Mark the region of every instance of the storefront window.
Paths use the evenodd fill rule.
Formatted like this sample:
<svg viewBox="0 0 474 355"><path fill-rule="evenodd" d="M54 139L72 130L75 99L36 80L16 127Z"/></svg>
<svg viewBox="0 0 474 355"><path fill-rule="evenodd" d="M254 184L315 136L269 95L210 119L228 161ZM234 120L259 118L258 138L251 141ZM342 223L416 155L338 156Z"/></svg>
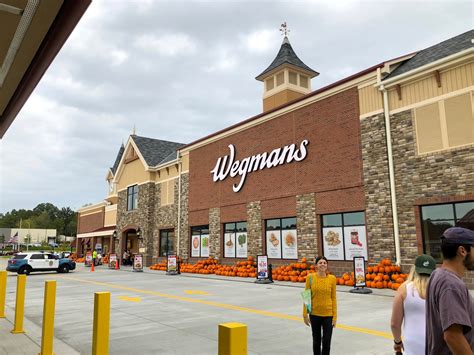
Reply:
<svg viewBox="0 0 474 355"><path fill-rule="evenodd" d="M160 249L159 256L164 256L165 258L168 254L173 252L174 234L174 230L170 229L172 230L161 230L160 233Z"/></svg>
<svg viewBox="0 0 474 355"><path fill-rule="evenodd" d="M298 259L297 244L297 238L296 217L292 217L288 218L284 218L265 220L266 236L266 244L267 254L269 258L284 259Z"/></svg>
<svg viewBox="0 0 474 355"><path fill-rule="evenodd" d="M209 226L207 225L205 226L199 226L191 227L191 257L209 257Z"/></svg>
<svg viewBox="0 0 474 355"><path fill-rule="evenodd" d="M367 243L365 223L365 212L352 212L350 213L343 213L322 215L323 254L330 260L352 260L356 256L364 256L367 260Z"/></svg>
<svg viewBox="0 0 474 355"><path fill-rule="evenodd" d="M421 209L422 229L424 253L432 255L437 261L441 261L440 237L445 230L453 226L469 212L474 208L474 201L467 202L463 202L435 205L422 206Z"/></svg>
<svg viewBox="0 0 474 355"><path fill-rule="evenodd" d="M224 258L247 258L247 247L248 243L247 228L247 222L239 222L235 223L228 223L224 224Z"/></svg>

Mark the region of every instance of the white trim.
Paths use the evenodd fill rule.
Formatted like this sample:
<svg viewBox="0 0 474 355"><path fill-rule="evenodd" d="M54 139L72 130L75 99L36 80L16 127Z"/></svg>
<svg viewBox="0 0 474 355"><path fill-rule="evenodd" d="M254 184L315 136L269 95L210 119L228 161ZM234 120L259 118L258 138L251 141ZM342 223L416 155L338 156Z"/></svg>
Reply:
<svg viewBox="0 0 474 355"><path fill-rule="evenodd" d="M437 96L421 101L390 111L391 114L395 114L408 110L415 109L419 107L435 103L441 100L443 100L469 92L474 91L474 86L470 86L465 88L445 94Z"/></svg>
<svg viewBox="0 0 474 355"><path fill-rule="evenodd" d="M118 192L124 191L128 189L128 188L132 186L139 185L137 186L143 185L147 183L156 183L156 181L152 180L147 180L147 181L139 183L137 182L127 185L126 187L122 189L117 191L117 195L118 197Z"/></svg>
<svg viewBox="0 0 474 355"><path fill-rule="evenodd" d="M105 207L105 212L107 212L117 210L118 205L116 204L111 204L113 205L109 205Z"/></svg>
<svg viewBox="0 0 474 355"><path fill-rule="evenodd" d="M92 205L85 206L80 208L78 208L76 212L81 213L79 212L84 212L90 210L100 208L106 206L107 206L107 202L103 201Z"/></svg>
<svg viewBox="0 0 474 355"><path fill-rule="evenodd" d="M152 167L150 167L145 171L149 171L156 172L170 166L177 165L179 160L175 159L174 160L164 163L163 164Z"/></svg>
<svg viewBox="0 0 474 355"><path fill-rule="evenodd" d="M112 236L114 230L110 230L106 231L96 232L92 232L77 234L77 238L86 238L104 236Z"/></svg>
<svg viewBox="0 0 474 355"><path fill-rule="evenodd" d="M182 173L181 174L189 173L189 170L184 170L180 172Z"/></svg>
<svg viewBox="0 0 474 355"><path fill-rule="evenodd" d="M178 175L174 177L172 177L158 181L155 182L155 185L158 184L166 182L180 178L179 177L179 175Z"/></svg>
<svg viewBox="0 0 474 355"><path fill-rule="evenodd" d="M383 108L378 110L374 111L364 114L360 115L359 118L361 120L362 120L369 117L373 116L378 115L384 112Z"/></svg>

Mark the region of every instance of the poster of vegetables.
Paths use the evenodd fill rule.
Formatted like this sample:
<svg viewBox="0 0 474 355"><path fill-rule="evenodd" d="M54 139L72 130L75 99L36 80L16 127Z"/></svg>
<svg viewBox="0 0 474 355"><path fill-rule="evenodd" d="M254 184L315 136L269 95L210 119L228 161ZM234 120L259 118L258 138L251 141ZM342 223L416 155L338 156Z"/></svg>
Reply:
<svg viewBox="0 0 474 355"><path fill-rule="evenodd" d="M237 233L236 256L240 258L246 258L247 256L247 244L248 240L246 232L240 232L238 233Z"/></svg>
<svg viewBox="0 0 474 355"><path fill-rule="evenodd" d="M191 256L194 257L199 257L200 255L200 236L198 235L193 235L192 238L192 243L191 241L192 247Z"/></svg>
<svg viewBox="0 0 474 355"><path fill-rule="evenodd" d="M365 226L353 226L349 227L344 227L344 236L345 254L346 260L353 260L354 257L358 256L362 256L366 259L368 258L367 251L367 246L366 231Z"/></svg>
<svg viewBox="0 0 474 355"><path fill-rule="evenodd" d="M269 258L281 258L281 235L279 230L275 230L273 231L267 231L266 234L266 240L267 254Z"/></svg>
<svg viewBox="0 0 474 355"><path fill-rule="evenodd" d="M227 257L235 257L236 255L236 234L234 233L225 233L224 238L224 256Z"/></svg>
<svg viewBox="0 0 474 355"><path fill-rule="evenodd" d="M344 260L344 254L343 233L343 229L340 227L330 227L326 228L323 228L323 248L324 256L330 260Z"/></svg>
<svg viewBox="0 0 474 355"><path fill-rule="evenodd" d="M283 230L282 233L282 250L283 258L286 259L298 259L297 246L297 231L295 230Z"/></svg>
<svg viewBox="0 0 474 355"><path fill-rule="evenodd" d="M209 235L203 235L205 234L201 235L201 257L209 257Z"/></svg>

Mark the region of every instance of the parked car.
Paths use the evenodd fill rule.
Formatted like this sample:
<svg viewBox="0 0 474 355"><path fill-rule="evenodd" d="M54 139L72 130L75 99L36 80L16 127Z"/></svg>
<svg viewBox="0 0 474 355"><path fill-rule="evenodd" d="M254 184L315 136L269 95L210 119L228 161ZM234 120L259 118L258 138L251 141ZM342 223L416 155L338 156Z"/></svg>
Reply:
<svg viewBox="0 0 474 355"><path fill-rule="evenodd" d="M31 252L27 253L18 253L8 260L8 264L6 270L12 272L16 272L19 274L24 274L28 275L32 272L43 271L56 271L59 273L67 273L76 268L76 263L68 258L61 258L57 255L51 253L35 252Z"/></svg>

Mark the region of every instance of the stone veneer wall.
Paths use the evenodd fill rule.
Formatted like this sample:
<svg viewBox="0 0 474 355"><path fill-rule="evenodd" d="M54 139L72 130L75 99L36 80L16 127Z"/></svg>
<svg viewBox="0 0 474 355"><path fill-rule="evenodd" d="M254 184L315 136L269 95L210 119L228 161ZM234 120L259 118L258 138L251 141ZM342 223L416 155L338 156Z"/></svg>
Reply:
<svg viewBox="0 0 474 355"><path fill-rule="evenodd" d="M209 242L210 250L210 256L219 259L222 257L221 252L221 241L220 212L220 208L219 207L215 208L209 208L209 230L210 238Z"/></svg>
<svg viewBox="0 0 474 355"><path fill-rule="evenodd" d="M315 193L308 193L310 194L296 195L297 236L298 258L307 257L305 258L311 259L318 255L317 235L316 228L316 218Z"/></svg>
<svg viewBox="0 0 474 355"><path fill-rule="evenodd" d="M247 222L248 244L248 256L252 256L255 257L263 252L262 247L262 241L263 235L262 226L261 209L261 205L260 201L256 201L247 203Z"/></svg>
<svg viewBox="0 0 474 355"><path fill-rule="evenodd" d="M130 225L134 225L140 228L141 234L143 241L139 243L139 247L145 247L144 260L145 266L149 266L151 264L154 253L154 232L155 198L155 183L146 183L138 186L138 201L137 208L131 211L127 211L127 190L120 191L118 194L117 221L117 228L119 233L125 228ZM119 249L115 252L120 253L122 252L122 244L125 238L119 237Z"/></svg>
<svg viewBox="0 0 474 355"><path fill-rule="evenodd" d="M181 198L180 219L179 242L179 256L185 260L189 258L190 254L190 242L188 217L189 195L189 173L181 174ZM176 197L175 202L178 203L178 198ZM175 189L178 191L178 188ZM176 233L177 236L177 230Z"/></svg>
<svg viewBox="0 0 474 355"><path fill-rule="evenodd" d="M395 247L393 235L393 226L392 215L387 152L384 119L384 114L374 116L365 118L361 121L361 140L363 163L363 170L366 200L366 222L368 246L368 262L377 262L385 258L395 260Z"/></svg>

